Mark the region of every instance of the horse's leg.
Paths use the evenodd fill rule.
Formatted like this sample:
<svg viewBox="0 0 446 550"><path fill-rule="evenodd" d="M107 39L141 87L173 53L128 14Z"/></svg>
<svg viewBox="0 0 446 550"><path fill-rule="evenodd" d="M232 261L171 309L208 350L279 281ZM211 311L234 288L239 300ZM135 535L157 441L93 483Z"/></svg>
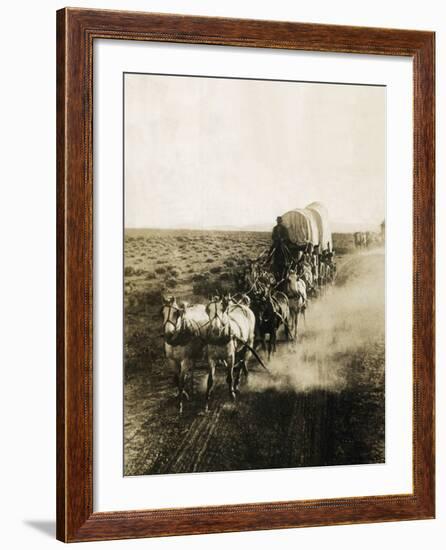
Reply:
<svg viewBox="0 0 446 550"><path fill-rule="evenodd" d="M289 341L291 340L291 335L290 328L288 323L288 319L286 319L284 323L285 335L286 340Z"/></svg>
<svg viewBox="0 0 446 550"><path fill-rule="evenodd" d="M245 375L246 380L247 380L249 376L249 372L247 364L247 362L246 357L242 362L242 366L241 370L242 370L244 375Z"/></svg>
<svg viewBox="0 0 446 550"><path fill-rule="evenodd" d="M183 410L183 398L189 399L189 396L185 388L186 381L190 363L188 359L183 359L179 365L178 381L179 399L179 413L182 414Z"/></svg>
<svg viewBox="0 0 446 550"><path fill-rule="evenodd" d="M239 393L239 388L241 376L241 372L243 368L244 363L244 359L242 358L238 360L234 366L234 391L235 393Z"/></svg>
<svg viewBox="0 0 446 550"><path fill-rule="evenodd" d="M234 371L235 355L233 350L226 361L227 367L227 381L228 383L229 395L232 401L234 401L236 397L236 394L234 388Z"/></svg>
<svg viewBox="0 0 446 550"><path fill-rule="evenodd" d="M208 374L207 385L206 398L205 411L208 412L209 410L209 403L210 397L212 393L214 385L215 369L215 360L209 358L208 363L208 369L209 367Z"/></svg>
<svg viewBox="0 0 446 550"><path fill-rule="evenodd" d="M194 382L194 363L191 364L190 374L191 372L190 385L190 391L193 398L194 398L195 393Z"/></svg>
<svg viewBox="0 0 446 550"><path fill-rule="evenodd" d="M179 391L179 368L180 368L175 359L171 358L167 358L167 361L168 367L173 377L173 383L177 391ZM174 396L177 398L178 394Z"/></svg>
<svg viewBox="0 0 446 550"><path fill-rule="evenodd" d="M275 353L276 349L276 332L277 328L274 326L272 326L271 329L269 343L269 352L268 359L270 359L271 355L271 354Z"/></svg>
<svg viewBox="0 0 446 550"><path fill-rule="evenodd" d="M244 356L244 359L242 363L242 370L247 380L249 375L248 365L248 361L251 356L251 352L247 351ZM254 338L250 339L252 340L249 340L248 345L254 349Z"/></svg>
<svg viewBox="0 0 446 550"><path fill-rule="evenodd" d="M266 332L262 331L261 336L261 343L262 351L266 352L267 347L266 344Z"/></svg>

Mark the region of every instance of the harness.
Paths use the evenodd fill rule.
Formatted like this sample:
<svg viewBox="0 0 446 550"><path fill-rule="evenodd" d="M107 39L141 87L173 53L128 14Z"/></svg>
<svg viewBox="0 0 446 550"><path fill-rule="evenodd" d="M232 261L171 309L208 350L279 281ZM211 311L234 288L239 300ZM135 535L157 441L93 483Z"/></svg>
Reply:
<svg viewBox="0 0 446 550"><path fill-rule="evenodd" d="M269 297L269 298L273 308L273 311L279 318L286 325L286 321L283 316L281 312L281 306L277 299L272 296Z"/></svg>
<svg viewBox="0 0 446 550"><path fill-rule="evenodd" d="M174 323L170 318L170 315L172 310L176 311L176 312L180 311L180 307L179 309L178 306L172 304L163 306L162 310L163 310L168 307L168 313L167 318L163 323L163 332L169 323L176 329L176 325L177 319Z"/></svg>
<svg viewBox="0 0 446 550"><path fill-rule="evenodd" d="M270 295L269 294L268 299L272 307L273 313L273 314L279 318L279 319L289 331L291 331L290 330L287 319L283 316L281 309L281 305L277 298L274 297ZM270 319L262 319L262 316L261 319L263 322L267 322ZM288 299L285 294L281 293L285 297L288 301Z"/></svg>
<svg viewBox="0 0 446 550"><path fill-rule="evenodd" d="M217 309L216 307L214 313L214 316L211 318L209 315L209 323L211 323L216 319L217 319L221 322L224 327L227 323L224 322ZM213 304L214 305L218 303L217 301L211 301L209 305Z"/></svg>
<svg viewBox="0 0 446 550"><path fill-rule="evenodd" d="M176 305L170 304L171 305L166 305L162 308L168 308L168 312L167 317L163 324L164 338L167 344L174 347L182 345L189 343L191 339L191 335L186 331L184 325L183 321L179 327L178 325L178 321L180 317L184 314L184 311ZM174 323L171 318L171 312L174 311L181 313ZM174 329L172 333L166 334L165 329L168 324L172 325Z"/></svg>
<svg viewBox="0 0 446 550"><path fill-rule="evenodd" d="M223 330L225 327L229 327L228 336L228 342L232 339L241 344L242 348L237 351L239 352L245 348L246 348L250 351L262 367L269 373L269 369L267 368L258 354L249 344L238 337L234 334L229 323L231 321L236 324L240 331L240 334L242 334L242 329L234 318L229 319L229 314L227 314L229 320L225 323L222 318L215 309L214 316L209 318L209 323L218 318L222 324ZM248 317L248 314L245 310L243 305L236 303L231 304L232 305L237 308L241 309L246 317ZM212 304L216 304L217 302L213 300Z"/></svg>
<svg viewBox="0 0 446 550"><path fill-rule="evenodd" d="M221 324L221 329L219 329L219 338L212 338L215 344L217 340L222 340L227 338L228 342L232 338L231 331L231 326L228 327L228 321L225 321L218 311L216 306L212 316L208 313L209 317L209 324L211 325L217 318ZM220 301L216 300L210 302L209 306L212 305L217 306L215 305ZM227 328L229 329L227 336L223 334ZM212 330L212 325L211 328Z"/></svg>
<svg viewBox="0 0 446 550"><path fill-rule="evenodd" d="M226 328L227 332L228 341L233 338L244 345L247 344L237 337L237 336L232 329L231 322L235 324L239 330L240 334L242 334L243 330L237 320L230 316L227 310L230 306L240 309L242 311L246 318L248 318L248 314L243 305L236 302L235 303L229 304L225 311L227 318L226 323L216 309L212 318L209 315L209 325L217 318L221 323L222 327L221 333L223 333ZM211 304L216 304L217 302L215 301Z"/></svg>

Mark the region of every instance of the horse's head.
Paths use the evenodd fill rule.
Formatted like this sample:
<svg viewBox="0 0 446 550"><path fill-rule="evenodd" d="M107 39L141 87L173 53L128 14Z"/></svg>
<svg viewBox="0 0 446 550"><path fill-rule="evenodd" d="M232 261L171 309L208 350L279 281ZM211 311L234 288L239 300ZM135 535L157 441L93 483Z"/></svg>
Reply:
<svg viewBox="0 0 446 550"><path fill-rule="evenodd" d="M229 306L236 303L234 299L232 297L230 293L227 294L226 294L222 297L221 301L224 312L225 311L227 310Z"/></svg>
<svg viewBox="0 0 446 550"><path fill-rule="evenodd" d="M182 312L182 310L178 305L174 296L167 298L163 298L163 304L161 310L163 317L163 328L164 336L167 337L171 335L176 331L177 325L178 320Z"/></svg>
<svg viewBox="0 0 446 550"><path fill-rule="evenodd" d="M242 294L240 300L239 299L239 304L249 307L250 307L251 303L251 301L250 297L246 294Z"/></svg>
<svg viewBox="0 0 446 550"><path fill-rule="evenodd" d="M268 323L271 317L271 302L270 295L267 291L263 293L259 293L255 296L253 301L252 308L255 314L259 327Z"/></svg>
<svg viewBox="0 0 446 550"><path fill-rule="evenodd" d="M213 297L206 307L206 312L209 318L209 336L214 339L218 339L222 337L227 327L228 320L227 309L229 304L225 298L217 297Z"/></svg>
<svg viewBox="0 0 446 550"><path fill-rule="evenodd" d="M298 279L298 275L296 270L294 269L290 269L288 272L287 276L286 278L287 282L294 283L296 283Z"/></svg>

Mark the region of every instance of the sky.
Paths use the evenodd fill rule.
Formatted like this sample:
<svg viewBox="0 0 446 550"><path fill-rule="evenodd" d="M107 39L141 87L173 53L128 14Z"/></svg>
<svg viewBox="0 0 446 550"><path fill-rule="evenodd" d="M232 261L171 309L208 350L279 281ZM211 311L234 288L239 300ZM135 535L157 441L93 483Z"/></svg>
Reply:
<svg viewBox="0 0 446 550"><path fill-rule="evenodd" d="M149 75L126 74L124 104L125 172L125 227L180 228L242 227L273 225L277 216L317 200L325 205L334 224L350 224L354 226L377 225L385 218L385 88L370 86Z"/></svg>

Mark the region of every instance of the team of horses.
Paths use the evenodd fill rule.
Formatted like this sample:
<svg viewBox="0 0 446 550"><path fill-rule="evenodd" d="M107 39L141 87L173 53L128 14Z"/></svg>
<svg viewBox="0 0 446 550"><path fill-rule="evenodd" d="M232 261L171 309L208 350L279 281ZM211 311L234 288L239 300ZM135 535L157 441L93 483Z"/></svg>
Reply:
<svg viewBox="0 0 446 550"><path fill-rule="evenodd" d="M224 365L230 399L235 400L240 388L241 376L248 377L248 361L252 356L268 372L267 367L257 351L259 345L269 358L276 352L278 331L283 328L287 341L297 342L299 318L304 318L309 298L317 295L329 280L323 282L320 276L316 279L311 268L304 263L290 263L280 280L264 266L254 260L245 272L242 291L232 296L228 294L211 296L206 304L191 305L185 302L178 303L174 296L164 297L162 307L164 348L167 361L175 374L178 393L179 413L183 411L184 401L189 399L186 382L197 362L207 356L208 372L205 407L208 411L215 382L215 372L218 365Z"/></svg>
<svg viewBox="0 0 446 550"><path fill-rule="evenodd" d="M183 411L184 399L190 399L186 390L186 380L196 362L202 358L205 351L208 359L208 375L205 407L207 411L214 386L216 366L220 363L226 367L226 378L231 399L235 400L240 384L241 372L248 373L248 361L251 354L255 356L261 365L266 367L254 348L256 318L248 304L239 302L229 297L214 296L206 306L200 304L192 305L185 303L178 305L175 297L165 298L162 308L164 344L165 354L168 362L176 374L178 391L179 413Z"/></svg>

